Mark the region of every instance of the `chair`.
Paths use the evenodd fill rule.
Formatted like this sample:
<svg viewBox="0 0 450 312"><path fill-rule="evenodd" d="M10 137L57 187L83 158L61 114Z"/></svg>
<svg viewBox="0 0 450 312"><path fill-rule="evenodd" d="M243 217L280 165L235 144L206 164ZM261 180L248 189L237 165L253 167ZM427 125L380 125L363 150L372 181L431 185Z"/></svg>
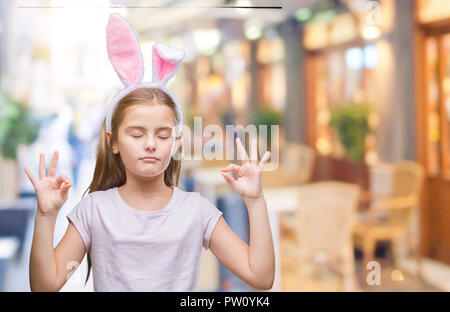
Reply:
<svg viewBox="0 0 450 312"><path fill-rule="evenodd" d="M295 143L287 143L283 151L283 152L281 165L279 171L271 174L268 172L264 173L263 178L263 187L270 187L279 184L278 187L289 185L299 185L311 182L316 158L316 153L314 149L306 145ZM281 235L285 237L293 237L294 235L296 224L292 213L282 212L280 215L280 228L282 233Z"/></svg>
<svg viewBox="0 0 450 312"><path fill-rule="evenodd" d="M310 273L310 269L325 265L337 271L343 278L343 288L347 291L353 291L358 289L353 250L352 233L352 227L356 218L356 211L361 188L357 185L341 182L328 181L330 182L320 182L299 186L299 208L296 213L296 239L295 243L287 242L282 247L283 255L297 260L296 265L297 272L301 280L306 279Z"/></svg>
<svg viewBox="0 0 450 312"><path fill-rule="evenodd" d="M314 149L306 145L295 143L287 143L283 151L282 160L281 164L284 169L288 174L287 178L287 182L295 184L303 184L311 181L313 173L314 166L316 158L316 153Z"/></svg>
<svg viewBox="0 0 450 312"><path fill-rule="evenodd" d="M299 185L310 181L312 177L316 157L316 153L314 149L306 145L295 143L286 143L286 146L283 150L278 168L275 170L264 172L263 179L263 188L270 188L283 187L293 185Z"/></svg>
<svg viewBox="0 0 450 312"><path fill-rule="evenodd" d="M375 247L378 241L388 241L391 243L394 265L398 265L400 255L399 252L401 240L407 238L409 247L413 250L417 262L419 276L421 259L417 241L413 243L411 232L412 219L418 212L417 208L424 179L424 169L418 163L411 161L401 161L391 165L385 164L376 165L370 168L371 190L371 201L367 213L359 215L359 220L355 225L353 230L355 241L361 248L364 254L363 263L367 263L374 258Z"/></svg>

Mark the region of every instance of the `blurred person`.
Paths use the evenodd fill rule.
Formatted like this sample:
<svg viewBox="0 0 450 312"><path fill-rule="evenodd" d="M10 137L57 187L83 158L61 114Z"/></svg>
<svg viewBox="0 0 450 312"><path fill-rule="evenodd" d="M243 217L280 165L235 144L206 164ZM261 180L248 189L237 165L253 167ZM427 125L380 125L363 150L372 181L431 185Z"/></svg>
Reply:
<svg viewBox="0 0 450 312"><path fill-rule="evenodd" d="M69 137L69 141L74 149L76 155L76 159L73 170L74 180L74 186L80 189L85 189L89 184L89 178L86 174L91 168L96 163L92 156L95 149L94 142L97 138L102 124L105 113L102 105L97 104L89 107L88 111L77 126L72 126L71 132Z"/></svg>
<svg viewBox="0 0 450 312"><path fill-rule="evenodd" d="M92 172L94 171L96 159L95 158L95 150L105 114L105 110L102 104L95 104L90 106L78 125L75 130L74 134L80 141L79 161L77 172L77 183L73 186L76 188L75 193L81 195L85 189L89 187L92 177Z"/></svg>
<svg viewBox="0 0 450 312"><path fill-rule="evenodd" d="M32 291L59 291L72 273L73 263L80 263L87 252L89 267L86 282L92 267L95 291L197 291L201 251L202 246L212 252L229 269L252 287L259 289L271 289L274 278L274 251L266 204L261 185L263 166L271 155L267 151L258 163L256 139L252 143L250 158L240 140L235 139L243 165L230 164L219 172L231 187L245 202L248 210L251 238L248 246L228 226L218 208L199 193L182 191L178 186L182 162L175 155L182 152L182 111L178 102L164 86L176 72L184 56L184 51L156 42L153 49L153 82L142 84L143 66L137 39L128 25L120 16L112 14L108 26L108 49L110 60L126 88L117 94L112 100L101 130L94 173L88 192L67 216L70 223L61 242L54 249L51 239L56 217L67 198L73 182L64 174L56 175L59 152L54 152L48 171L45 170L45 156L41 153L39 165L39 180L28 169L24 168L35 189L38 202L30 261L30 286ZM235 172L239 177L235 180L228 172ZM122 53L125 41L127 53Z"/></svg>
<svg viewBox="0 0 450 312"><path fill-rule="evenodd" d="M77 137L74 123L72 123L70 127L68 138L68 142L72 148L73 149L74 161L72 170L73 180L75 185L79 184L78 183L78 174L81 161L81 160L83 156L83 144L81 140Z"/></svg>

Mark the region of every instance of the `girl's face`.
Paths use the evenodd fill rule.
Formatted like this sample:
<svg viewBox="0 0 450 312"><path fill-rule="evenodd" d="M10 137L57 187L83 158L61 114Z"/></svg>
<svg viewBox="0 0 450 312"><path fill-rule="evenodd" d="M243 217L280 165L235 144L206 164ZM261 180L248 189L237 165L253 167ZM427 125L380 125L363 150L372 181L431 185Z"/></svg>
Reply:
<svg viewBox="0 0 450 312"><path fill-rule="evenodd" d="M172 147L175 144L173 151L176 151L180 141L181 136L175 138L171 135L175 125L173 111L166 105L157 104L153 105L133 105L127 112L118 130L118 140L112 146L113 153L120 153L121 158L127 172L137 176L150 177L156 176L164 172L170 162ZM111 133L108 130L108 142Z"/></svg>

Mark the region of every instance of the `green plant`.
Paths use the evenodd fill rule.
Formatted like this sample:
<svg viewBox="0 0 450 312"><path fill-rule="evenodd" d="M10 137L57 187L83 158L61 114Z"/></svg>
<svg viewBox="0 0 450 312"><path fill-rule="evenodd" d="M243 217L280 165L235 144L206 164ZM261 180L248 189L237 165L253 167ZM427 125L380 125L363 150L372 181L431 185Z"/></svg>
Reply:
<svg viewBox="0 0 450 312"><path fill-rule="evenodd" d="M259 128L260 125L267 125L267 144L270 149L271 143L271 136L272 138L271 130L271 126L276 125L280 126L281 120L281 114L277 111L273 109L264 106L261 108L259 108L253 111L251 115L250 122L255 125L259 134L260 129Z"/></svg>
<svg viewBox="0 0 450 312"><path fill-rule="evenodd" d="M372 105L368 102L356 103L358 102L344 102L336 105L331 111L330 127L336 130L340 142L344 149L344 157L355 161L363 161L365 154L365 142L366 138L372 131L369 124L369 117L373 110Z"/></svg>
<svg viewBox="0 0 450 312"><path fill-rule="evenodd" d="M0 149L3 157L9 159L15 160L17 157L17 148L20 144L24 144L28 145L33 143L37 137L40 125L40 121L34 120L25 106L21 103L14 100L4 93L0 93Z"/></svg>

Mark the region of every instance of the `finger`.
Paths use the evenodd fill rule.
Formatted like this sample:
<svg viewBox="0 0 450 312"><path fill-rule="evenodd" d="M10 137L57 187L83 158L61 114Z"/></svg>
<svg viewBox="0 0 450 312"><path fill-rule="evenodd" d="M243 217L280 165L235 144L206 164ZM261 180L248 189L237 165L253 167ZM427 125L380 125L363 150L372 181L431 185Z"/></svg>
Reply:
<svg viewBox="0 0 450 312"><path fill-rule="evenodd" d="M59 153L56 150L53 154L50 166L48 172L48 176L54 176L56 172L57 165Z"/></svg>
<svg viewBox="0 0 450 312"><path fill-rule="evenodd" d="M41 179L46 176L45 163L45 157L43 153L40 153L40 157L39 170L39 175L40 179Z"/></svg>
<svg viewBox="0 0 450 312"><path fill-rule="evenodd" d="M258 159L257 144L257 140L255 139L253 139L251 145L251 152L250 156L251 162L252 164L256 164Z"/></svg>
<svg viewBox="0 0 450 312"><path fill-rule="evenodd" d="M242 144L239 138L236 138L236 142L239 154L240 154L240 158L243 164L244 164L249 161L248 158L247 151L246 153L245 149Z"/></svg>
<svg viewBox="0 0 450 312"><path fill-rule="evenodd" d="M245 167L243 166L239 166L235 164L229 164L229 165L221 170L223 172L227 172L231 171L237 173L239 177L240 176L244 176L243 175L245 171Z"/></svg>
<svg viewBox="0 0 450 312"><path fill-rule="evenodd" d="M63 183L67 184L71 183L70 179L64 174L60 174L56 179L57 181L57 185L59 189Z"/></svg>
<svg viewBox="0 0 450 312"><path fill-rule="evenodd" d="M24 167L24 170L31 182L34 187L36 186L36 182L37 182L34 176L31 172L27 167Z"/></svg>
<svg viewBox="0 0 450 312"><path fill-rule="evenodd" d="M222 172L230 172L228 171L238 172L240 170L241 166L234 164L230 164L225 167L226 168L221 169Z"/></svg>
<svg viewBox="0 0 450 312"><path fill-rule="evenodd" d="M61 190L63 193L69 189L73 184L71 182L64 184L61 188Z"/></svg>
<svg viewBox="0 0 450 312"><path fill-rule="evenodd" d="M66 199L67 199L69 189L70 189L72 185L71 181L70 183L63 185L63 186L60 191L63 198Z"/></svg>
<svg viewBox="0 0 450 312"><path fill-rule="evenodd" d="M266 161L270 158L271 155L269 151L266 151L266 152L259 163L258 167L262 170Z"/></svg>
<svg viewBox="0 0 450 312"><path fill-rule="evenodd" d="M234 189L236 181L232 176L224 172L221 172L222 175L227 182L227 184L228 182L233 189Z"/></svg>

